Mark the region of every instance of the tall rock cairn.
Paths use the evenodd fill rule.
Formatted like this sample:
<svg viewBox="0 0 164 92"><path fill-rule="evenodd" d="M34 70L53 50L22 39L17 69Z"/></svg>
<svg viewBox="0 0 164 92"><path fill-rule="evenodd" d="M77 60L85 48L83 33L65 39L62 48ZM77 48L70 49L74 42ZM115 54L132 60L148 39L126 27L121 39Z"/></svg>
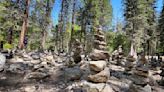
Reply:
<svg viewBox="0 0 164 92"><path fill-rule="evenodd" d="M109 58L109 54L106 50L105 52L106 48L106 44L104 35L103 31L99 28L97 29L96 30L94 37L94 48L92 52L91 52L89 56L91 60L90 62L89 60L89 65L91 72L92 73L88 76L88 80L92 82L98 83L102 83L107 82L108 79L110 75L109 69L106 67L107 63L107 61Z"/></svg>
<svg viewBox="0 0 164 92"><path fill-rule="evenodd" d="M74 50L73 58L75 63L77 63L81 62L82 59L81 58L82 47L80 41L77 39L74 40L73 52Z"/></svg>
<svg viewBox="0 0 164 92"><path fill-rule="evenodd" d="M104 34L101 28L97 29L96 34L94 34L94 48L100 50L104 50L102 51L106 50L106 44Z"/></svg>

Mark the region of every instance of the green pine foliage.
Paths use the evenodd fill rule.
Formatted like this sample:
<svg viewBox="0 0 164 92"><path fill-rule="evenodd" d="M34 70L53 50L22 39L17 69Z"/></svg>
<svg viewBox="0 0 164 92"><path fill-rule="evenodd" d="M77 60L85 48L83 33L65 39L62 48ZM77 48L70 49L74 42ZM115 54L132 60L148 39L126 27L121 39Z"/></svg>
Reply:
<svg viewBox="0 0 164 92"><path fill-rule="evenodd" d="M163 8L159 19L158 30L158 37L159 43L158 41L159 45L158 43L159 47L158 45L159 49L158 48L159 52L164 52L164 2L163 4Z"/></svg>

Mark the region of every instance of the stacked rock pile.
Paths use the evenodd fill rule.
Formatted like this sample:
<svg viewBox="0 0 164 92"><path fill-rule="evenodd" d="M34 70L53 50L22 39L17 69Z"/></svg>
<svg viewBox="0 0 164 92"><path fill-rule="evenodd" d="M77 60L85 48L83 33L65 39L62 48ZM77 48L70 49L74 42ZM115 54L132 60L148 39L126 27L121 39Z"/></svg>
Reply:
<svg viewBox="0 0 164 92"><path fill-rule="evenodd" d="M106 50L105 52L106 48L106 46L104 34L101 29L99 29L95 32L97 33L94 35L95 40L94 41L94 47L95 45L93 52L91 52L90 57L91 61L89 61L89 65L91 72L92 73L88 76L88 80L94 82L98 83L102 83L107 82L108 79L110 75L109 69L106 67L107 63L107 61L105 61L109 58L109 54Z"/></svg>
<svg viewBox="0 0 164 92"><path fill-rule="evenodd" d="M134 64L136 60L133 56L129 55L126 59L127 60L125 64L125 69L126 71L130 71L134 66Z"/></svg>

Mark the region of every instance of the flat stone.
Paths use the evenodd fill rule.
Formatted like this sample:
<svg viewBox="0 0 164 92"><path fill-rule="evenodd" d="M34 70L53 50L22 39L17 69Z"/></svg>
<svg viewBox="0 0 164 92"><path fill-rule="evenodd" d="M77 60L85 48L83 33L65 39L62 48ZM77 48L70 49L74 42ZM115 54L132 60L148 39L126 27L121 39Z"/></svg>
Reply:
<svg viewBox="0 0 164 92"><path fill-rule="evenodd" d="M90 56L91 60L96 61L100 60L104 60L109 59L110 56L108 52L106 51L105 51L94 49L94 51L90 54L89 58Z"/></svg>
<svg viewBox="0 0 164 92"><path fill-rule="evenodd" d="M96 34L94 36L96 40L103 41L105 41L105 39L104 35L100 35Z"/></svg>
<svg viewBox="0 0 164 92"><path fill-rule="evenodd" d="M42 61L38 60L31 60L31 63L34 64L38 64Z"/></svg>
<svg viewBox="0 0 164 92"><path fill-rule="evenodd" d="M144 67L136 67L136 70L134 70L134 73L140 76L147 77L149 76L149 69Z"/></svg>
<svg viewBox="0 0 164 92"><path fill-rule="evenodd" d="M131 71L131 68L135 67L134 66L134 64L135 63L126 61L125 64L125 69L128 70L130 69Z"/></svg>
<svg viewBox="0 0 164 92"><path fill-rule="evenodd" d="M82 84L83 87L81 88L86 89L84 92L114 92L110 85L108 84L102 83L98 83L94 84L96 83L92 83L85 81L82 82L83 86Z"/></svg>
<svg viewBox="0 0 164 92"><path fill-rule="evenodd" d="M26 86L24 89L25 92L36 92L36 87L34 86Z"/></svg>
<svg viewBox="0 0 164 92"><path fill-rule="evenodd" d="M39 54L32 54L31 57L36 60L40 58Z"/></svg>
<svg viewBox="0 0 164 92"><path fill-rule="evenodd" d="M106 84L102 91L100 92L114 92L110 85Z"/></svg>
<svg viewBox="0 0 164 92"><path fill-rule="evenodd" d="M107 46L106 45L106 43L104 41L94 40L94 44L97 45Z"/></svg>
<svg viewBox="0 0 164 92"><path fill-rule="evenodd" d="M144 87L133 84L130 86L130 87L128 92L152 92L151 86L149 85L144 86Z"/></svg>
<svg viewBox="0 0 164 92"><path fill-rule="evenodd" d="M53 55L49 55L45 57L47 61L52 62L54 59Z"/></svg>
<svg viewBox="0 0 164 92"><path fill-rule="evenodd" d="M49 76L49 74L47 73L37 72L33 72L28 74L27 74L26 78L29 79L35 79L40 80L45 78Z"/></svg>
<svg viewBox="0 0 164 92"><path fill-rule="evenodd" d="M135 62L136 60L133 56L129 56L125 59L130 62Z"/></svg>
<svg viewBox="0 0 164 92"><path fill-rule="evenodd" d="M100 45L95 45L95 48L101 50L105 50L106 48L106 46Z"/></svg>
<svg viewBox="0 0 164 92"><path fill-rule="evenodd" d="M142 70L138 71L140 70L135 70L134 73L140 76L147 77L149 76L149 73L148 72L140 71Z"/></svg>
<svg viewBox="0 0 164 92"><path fill-rule="evenodd" d="M109 68L105 68L104 70L99 73L98 73L94 75L90 75L88 76L88 80L96 83L104 83L108 81L110 75Z"/></svg>
<svg viewBox="0 0 164 92"><path fill-rule="evenodd" d="M99 72L103 70L105 69L103 68L105 68L107 63L105 62L107 61L90 61L89 63L90 69L94 71Z"/></svg>
<svg viewBox="0 0 164 92"><path fill-rule="evenodd" d="M135 83L133 84L140 85L142 85L140 86L145 85L149 83L149 78L147 78L137 75L133 75L128 77Z"/></svg>
<svg viewBox="0 0 164 92"><path fill-rule="evenodd" d="M20 73L24 71L26 69L27 65L20 62L21 63L18 63L10 64L9 68L5 71L8 71L14 73Z"/></svg>

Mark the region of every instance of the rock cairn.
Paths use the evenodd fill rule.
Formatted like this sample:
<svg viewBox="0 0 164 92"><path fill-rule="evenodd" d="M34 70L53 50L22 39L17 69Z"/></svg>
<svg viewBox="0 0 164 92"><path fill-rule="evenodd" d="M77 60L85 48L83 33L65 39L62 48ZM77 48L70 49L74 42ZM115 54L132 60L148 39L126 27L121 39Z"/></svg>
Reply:
<svg viewBox="0 0 164 92"><path fill-rule="evenodd" d="M82 59L81 58L82 46L79 40L77 39L75 39L74 42L73 50L74 50L73 58L75 63L77 63L81 62Z"/></svg>
<svg viewBox="0 0 164 92"><path fill-rule="evenodd" d="M126 71L130 71L134 66L134 64L136 60L133 56L129 55L126 59L125 68Z"/></svg>
<svg viewBox="0 0 164 92"><path fill-rule="evenodd" d="M124 58L124 54L122 48L122 46L119 46L117 50L115 50L112 54L112 60L114 60L114 61L117 65L121 65L122 61L125 61L123 60Z"/></svg>
<svg viewBox="0 0 164 92"><path fill-rule="evenodd" d="M30 68L35 71L40 71L41 68L44 68L41 70L48 69L52 66L56 66L57 65L56 60L57 62L57 57L56 55L49 52L42 52L44 53L38 52L28 52L20 51L19 53L15 53L14 58L8 60L8 64L9 62L10 64L9 68L6 69L6 71L9 71L15 73L16 71L16 73L20 70L24 71L29 70L24 68Z"/></svg>
<svg viewBox="0 0 164 92"><path fill-rule="evenodd" d="M141 54L141 55L137 63L137 65L135 69L135 72L134 73L140 76L147 77L148 77L149 73L148 64L148 60L146 59L144 54Z"/></svg>
<svg viewBox="0 0 164 92"><path fill-rule="evenodd" d="M105 52L106 48L106 44L104 34L102 31L103 30L99 28L96 32L96 34L94 36L95 40L94 41L94 49L91 53L90 56L91 60L95 61L102 60L108 60L109 58L109 54L106 50Z"/></svg>
<svg viewBox="0 0 164 92"><path fill-rule="evenodd" d="M95 35L94 36L95 40L94 41L94 48L100 50L106 50L106 44L104 34L100 28L99 28Z"/></svg>
<svg viewBox="0 0 164 92"><path fill-rule="evenodd" d="M123 54L122 46L119 46L118 51L117 64L120 65L123 60L124 52Z"/></svg>
<svg viewBox="0 0 164 92"><path fill-rule="evenodd" d="M137 62L136 66L133 71L135 77L133 78L135 78L134 83L135 84L141 86L147 85L149 82L149 72L148 63L147 59L146 59L144 54L141 54L139 57L138 61Z"/></svg>
<svg viewBox="0 0 164 92"><path fill-rule="evenodd" d="M106 67L107 63L107 61L105 61L109 58L109 54L106 50L105 52L106 46L104 34L101 29L98 29L95 35L94 36L95 40L94 41L94 49L91 53L90 56L91 62L90 60L89 65L91 72L92 73L88 76L88 80L96 83L102 83L107 82L108 79L110 75L109 69Z"/></svg>

